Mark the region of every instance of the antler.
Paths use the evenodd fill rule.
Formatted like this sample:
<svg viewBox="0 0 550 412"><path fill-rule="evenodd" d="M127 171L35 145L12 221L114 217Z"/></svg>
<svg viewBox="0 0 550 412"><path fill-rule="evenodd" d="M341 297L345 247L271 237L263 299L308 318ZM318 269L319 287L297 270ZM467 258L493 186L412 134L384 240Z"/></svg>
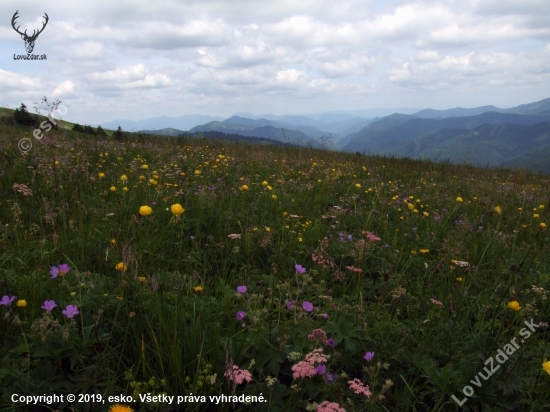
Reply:
<svg viewBox="0 0 550 412"><path fill-rule="evenodd" d="M26 36L26 31L25 29L25 33L22 33L18 30L20 26L19 26L16 28L15 26L16 22L18 11L16 11L12 18L12 26L16 32L23 36Z"/></svg>
<svg viewBox="0 0 550 412"><path fill-rule="evenodd" d="M45 19L45 23L44 21L43 26L35 35L36 30L33 31L33 35L29 37L34 38L35 38L43 31L47 24L49 20L49 18L47 14L45 12L45 16L43 16Z"/></svg>
<svg viewBox="0 0 550 412"><path fill-rule="evenodd" d="M25 38L31 39L35 39L44 29L48 23L49 19L48 15L45 13L45 22L43 23L43 27L37 33L35 29L33 32L33 35L29 36L27 34L27 30L23 33L18 30L20 26L16 27L15 27L18 11L16 11L12 18L12 26L16 32L20 34L21 36L25 36Z"/></svg>

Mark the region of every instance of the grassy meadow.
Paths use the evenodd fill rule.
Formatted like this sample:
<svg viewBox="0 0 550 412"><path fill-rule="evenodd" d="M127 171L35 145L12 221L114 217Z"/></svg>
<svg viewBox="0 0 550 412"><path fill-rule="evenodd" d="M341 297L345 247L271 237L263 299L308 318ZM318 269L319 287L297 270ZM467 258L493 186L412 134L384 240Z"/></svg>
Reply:
<svg viewBox="0 0 550 412"><path fill-rule="evenodd" d="M490 169L308 149L126 134L126 141L95 137L62 129L49 131L41 141L32 138L32 129L3 122L0 126L0 403L1 411L339 411L544 411L550 407L550 331L549 327L550 253L550 177L518 171ZM64 395L63 401L48 404L44 397L37 405L13 401L13 396ZM34 147L23 155L16 144L27 133ZM163 395L183 398L170 403L151 396ZM82 402L68 403L66 395L75 394Z"/></svg>

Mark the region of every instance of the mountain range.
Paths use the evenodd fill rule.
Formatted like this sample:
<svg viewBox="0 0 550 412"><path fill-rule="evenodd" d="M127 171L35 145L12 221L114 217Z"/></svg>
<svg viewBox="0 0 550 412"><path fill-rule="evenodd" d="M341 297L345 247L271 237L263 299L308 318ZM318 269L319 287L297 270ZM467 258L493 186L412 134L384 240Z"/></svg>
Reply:
<svg viewBox="0 0 550 412"><path fill-rule="evenodd" d="M149 133L176 135L186 132L194 134L216 132L216 136L227 134L261 138L286 143L317 147L323 147L343 151L418 158L488 166L519 167L538 172L550 172L550 98L505 109L490 105L474 108L456 108L444 110L424 109L402 109L401 113L388 109L373 109L361 111L316 113L305 115L256 115L245 112L239 112L226 119L200 115L190 115L170 118L165 116L139 121L118 121L103 123L101 127L113 129L120 125L127 131L130 124L134 130L146 129ZM377 116L363 117L368 114Z"/></svg>

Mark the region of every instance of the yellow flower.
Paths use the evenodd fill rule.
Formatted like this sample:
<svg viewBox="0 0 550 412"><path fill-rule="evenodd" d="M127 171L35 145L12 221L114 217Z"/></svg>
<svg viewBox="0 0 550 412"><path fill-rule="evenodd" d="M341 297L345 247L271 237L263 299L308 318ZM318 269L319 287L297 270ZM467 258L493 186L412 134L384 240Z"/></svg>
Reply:
<svg viewBox="0 0 550 412"><path fill-rule="evenodd" d="M361 184L357 183L355 185L356 188L360 189L361 188Z"/></svg>
<svg viewBox="0 0 550 412"><path fill-rule="evenodd" d="M154 179L149 179L149 183L152 185L156 185L158 182Z"/></svg>
<svg viewBox="0 0 550 412"><path fill-rule="evenodd" d="M194 287L194 291L196 292L200 292L199 293L203 291L203 287L199 285L199 286Z"/></svg>
<svg viewBox="0 0 550 412"><path fill-rule="evenodd" d="M125 192L129 191L128 187L124 187L123 190Z"/></svg>
<svg viewBox="0 0 550 412"><path fill-rule="evenodd" d="M196 174L194 175L200 175L201 173L201 171L197 169L197 171L196 169L194 173Z"/></svg>
<svg viewBox="0 0 550 412"><path fill-rule="evenodd" d="M320 183L323 181L320 179L318 179L317 182Z"/></svg>
<svg viewBox="0 0 550 412"><path fill-rule="evenodd" d="M111 192L116 192L116 190L117 190L115 186L111 186L110 189Z"/></svg>
<svg viewBox="0 0 550 412"><path fill-rule="evenodd" d="M429 249L420 249L420 253L424 254L429 253Z"/></svg>
<svg viewBox="0 0 550 412"><path fill-rule="evenodd" d="M246 185L242 185L240 188L241 191L245 191L249 190L249 187L245 184Z"/></svg>
<svg viewBox="0 0 550 412"><path fill-rule="evenodd" d="M272 195L272 199L275 200L277 199L277 196L276 195Z"/></svg>
<svg viewBox="0 0 550 412"><path fill-rule="evenodd" d="M120 178L121 182L122 180L123 182L128 180L127 176L126 175L122 175Z"/></svg>
<svg viewBox="0 0 550 412"><path fill-rule="evenodd" d="M547 225L543 222L541 222L538 227L540 230L547 228Z"/></svg>
<svg viewBox="0 0 550 412"><path fill-rule="evenodd" d="M19 307L26 307L27 305L27 304L26 300L22 299L23 300L18 300L16 305Z"/></svg>
<svg viewBox="0 0 550 412"><path fill-rule="evenodd" d="M547 361L542 364L542 366L543 370L547 372L550 376L550 361Z"/></svg>
<svg viewBox="0 0 550 412"><path fill-rule="evenodd" d="M508 308L513 309L511 310L517 311L521 309L520 303L516 301L512 301L508 303Z"/></svg>
<svg viewBox="0 0 550 412"><path fill-rule="evenodd" d="M533 216L533 218L537 219L538 218L540 217L539 214L535 213Z"/></svg>
<svg viewBox="0 0 550 412"><path fill-rule="evenodd" d="M141 166L141 169L146 170L148 170L148 166L149 165L145 164Z"/></svg>
<svg viewBox="0 0 550 412"><path fill-rule="evenodd" d="M171 207L171 211L174 215L178 216L185 212L185 210L179 203L177 204L173 204Z"/></svg>
<svg viewBox="0 0 550 412"><path fill-rule="evenodd" d="M463 280L463 278L461 277L457 277L456 280L458 282L462 282Z"/></svg>
<svg viewBox="0 0 550 412"><path fill-rule="evenodd" d="M260 184L263 184L261 185L265 187L268 186L268 182L266 181L264 181Z"/></svg>
<svg viewBox="0 0 550 412"><path fill-rule="evenodd" d="M115 244L116 246L116 240L115 238L111 238L110 240L110 244L114 246Z"/></svg>
<svg viewBox="0 0 550 412"><path fill-rule="evenodd" d="M132 408L131 408L128 406L117 404L111 405L109 412L133 412Z"/></svg>
<svg viewBox="0 0 550 412"><path fill-rule="evenodd" d="M137 279L140 283L144 283L146 279L145 277L138 277Z"/></svg>
<svg viewBox="0 0 550 412"><path fill-rule="evenodd" d="M303 241L302 237L298 237L298 242L302 242Z"/></svg>
<svg viewBox="0 0 550 412"><path fill-rule="evenodd" d="M271 230L270 227L265 227L265 231L268 232L272 231Z"/></svg>
<svg viewBox="0 0 550 412"><path fill-rule="evenodd" d="M101 172L98 174L98 178L101 179L105 178L105 174Z"/></svg>
<svg viewBox="0 0 550 412"><path fill-rule="evenodd" d="M148 216L149 215L152 213L152 208L148 206L144 205L145 206L141 206L139 210L140 215L144 216Z"/></svg>
<svg viewBox="0 0 550 412"><path fill-rule="evenodd" d="M409 210L413 210L414 208L414 204L410 203L408 203L407 206Z"/></svg>
<svg viewBox="0 0 550 412"><path fill-rule="evenodd" d="M129 313L129 317L132 318L136 315L134 311L132 311Z"/></svg>
<svg viewBox="0 0 550 412"><path fill-rule="evenodd" d="M424 217L428 217L429 215L429 213L425 211L424 210L423 215Z"/></svg>
<svg viewBox="0 0 550 412"><path fill-rule="evenodd" d="M457 197L456 200L456 202L460 203L464 202L463 201L462 197Z"/></svg>
<svg viewBox="0 0 550 412"><path fill-rule="evenodd" d="M539 204L539 208L540 210L544 210L545 206L541 204L540 206Z"/></svg>
<svg viewBox="0 0 550 412"><path fill-rule="evenodd" d="M120 262L115 265L115 268L117 271L124 272L127 270L127 266L122 262Z"/></svg>
<svg viewBox="0 0 550 412"><path fill-rule="evenodd" d="M500 215L501 213L502 215L502 209L500 205L497 205L494 209L495 212Z"/></svg>
<svg viewBox="0 0 550 412"><path fill-rule="evenodd" d="M267 188L270 192L272 189L272 187L268 185Z"/></svg>

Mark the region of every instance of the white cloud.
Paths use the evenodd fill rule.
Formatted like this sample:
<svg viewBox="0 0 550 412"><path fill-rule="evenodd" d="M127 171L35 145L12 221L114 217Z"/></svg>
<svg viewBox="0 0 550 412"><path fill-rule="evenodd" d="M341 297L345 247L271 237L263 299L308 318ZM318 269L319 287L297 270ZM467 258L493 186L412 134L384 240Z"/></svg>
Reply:
<svg viewBox="0 0 550 412"><path fill-rule="evenodd" d="M40 24L45 10L51 19L38 40L40 50L47 50L48 60L40 62L12 61L10 56L22 53L22 39L8 24L0 28L0 53L3 57L0 73L0 105L12 106L34 101L49 93L66 101L78 121L91 123L126 113L128 118L149 117L168 113L175 115L207 110L207 114L229 115L236 111L271 112L303 112L412 105L433 106L442 103L465 107L483 104L513 105L550 97L550 1L544 0L345 0L338 2L316 0L261 2L254 0L185 0L141 0L138 6L129 0L70 3L54 0L44 4L4 0L0 6L1 15L10 16L19 9L21 27L31 29Z"/></svg>

